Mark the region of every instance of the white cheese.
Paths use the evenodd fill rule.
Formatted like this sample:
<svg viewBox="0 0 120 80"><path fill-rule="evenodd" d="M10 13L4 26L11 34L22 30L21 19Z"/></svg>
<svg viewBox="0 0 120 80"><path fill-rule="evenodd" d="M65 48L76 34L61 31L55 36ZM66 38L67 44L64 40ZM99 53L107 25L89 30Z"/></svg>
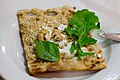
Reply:
<svg viewBox="0 0 120 80"><path fill-rule="evenodd" d="M89 52L86 47L81 47L81 50L84 52Z"/></svg>
<svg viewBox="0 0 120 80"><path fill-rule="evenodd" d="M44 26L42 26L42 29L45 29L49 31L52 31L54 29L52 27Z"/></svg>
<svg viewBox="0 0 120 80"><path fill-rule="evenodd" d="M100 54L94 54L95 57L101 58L103 56Z"/></svg>
<svg viewBox="0 0 120 80"><path fill-rule="evenodd" d="M52 40L54 39L51 39L48 41L56 43L57 45L58 43L61 48L63 45L63 48L58 50L61 52L59 53L65 53L67 55L71 55L70 50L70 49L72 42L69 42L69 44L66 38L66 35L62 34L63 38L63 40L59 42L55 42ZM52 37L52 34L53 28L45 26L44 26L41 28L48 30L49 32L49 34L46 34L45 37L49 37L48 36ZM62 24L58 26L58 30L64 30L64 28L67 28L67 25L64 25ZM73 53L74 55L76 53L76 49ZM54 22L57 22L55 19ZM64 45L67 44L66 46Z"/></svg>
<svg viewBox="0 0 120 80"><path fill-rule="evenodd" d="M100 54L98 54L97 57L100 58L103 56Z"/></svg>
<svg viewBox="0 0 120 80"><path fill-rule="evenodd" d="M46 29L46 31L48 27L44 26L42 26L42 29Z"/></svg>
<svg viewBox="0 0 120 80"><path fill-rule="evenodd" d="M57 20L54 20L54 22L57 22Z"/></svg>
<svg viewBox="0 0 120 80"><path fill-rule="evenodd" d="M60 30L64 30L64 28L67 28L67 25L64 25L62 24L58 26L59 31Z"/></svg>
<svg viewBox="0 0 120 80"><path fill-rule="evenodd" d="M72 42L70 42L66 45L68 46L66 46L62 49L59 49L60 53L64 53L70 55L71 53L70 54L70 49Z"/></svg>
<svg viewBox="0 0 120 80"><path fill-rule="evenodd" d="M48 41L50 38L50 34L46 34L45 37Z"/></svg>
<svg viewBox="0 0 120 80"><path fill-rule="evenodd" d="M46 29L49 31L49 36L52 37L52 33L53 29L51 28Z"/></svg>
<svg viewBox="0 0 120 80"><path fill-rule="evenodd" d="M52 34L53 28L47 26L43 26L42 29L44 29L50 32L48 33L50 34L46 34L45 37L45 38L50 37L52 37Z"/></svg>
<svg viewBox="0 0 120 80"><path fill-rule="evenodd" d="M49 30L49 34L51 38L52 36L52 30Z"/></svg>
<svg viewBox="0 0 120 80"><path fill-rule="evenodd" d="M62 46L64 46L62 49L59 49L60 53L64 53L68 55L72 54L70 53L70 49L72 42L67 43L67 41L68 40L64 40L60 42L55 42L53 40L48 40L51 42L53 42L57 44L59 44L60 48ZM67 46L65 46L64 45L66 42L67 44ZM73 53L73 54L76 53L76 49Z"/></svg>
<svg viewBox="0 0 120 80"><path fill-rule="evenodd" d="M60 47L65 45L67 42L67 40L61 40L63 41L59 42L59 45Z"/></svg>
<svg viewBox="0 0 120 80"><path fill-rule="evenodd" d="M52 22L58 23L57 20L55 20Z"/></svg>
<svg viewBox="0 0 120 80"><path fill-rule="evenodd" d="M49 41L56 43L57 45L58 43L60 47L65 45L67 42L67 40L63 40L60 42L55 42L52 40Z"/></svg>

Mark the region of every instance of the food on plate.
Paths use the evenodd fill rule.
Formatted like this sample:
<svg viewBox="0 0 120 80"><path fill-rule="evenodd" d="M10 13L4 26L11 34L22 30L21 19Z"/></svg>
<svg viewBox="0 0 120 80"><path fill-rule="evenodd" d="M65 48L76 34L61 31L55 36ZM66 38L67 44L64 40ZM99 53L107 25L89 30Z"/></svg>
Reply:
<svg viewBox="0 0 120 80"><path fill-rule="evenodd" d="M102 50L96 42L98 41L91 37L92 36L90 32L92 30L101 28L100 27L100 23L98 18L95 14L95 13L90 11L86 9L76 11L74 7L66 5L62 7L52 8L46 10L38 9L35 8L30 10L26 9L22 10L19 10L17 14L18 16L20 30L24 51L24 52L26 59L27 67L29 71L29 74L34 75L38 74L42 72L59 71L68 71L87 70L100 70L106 68L106 64L102 54Z"/></svg>

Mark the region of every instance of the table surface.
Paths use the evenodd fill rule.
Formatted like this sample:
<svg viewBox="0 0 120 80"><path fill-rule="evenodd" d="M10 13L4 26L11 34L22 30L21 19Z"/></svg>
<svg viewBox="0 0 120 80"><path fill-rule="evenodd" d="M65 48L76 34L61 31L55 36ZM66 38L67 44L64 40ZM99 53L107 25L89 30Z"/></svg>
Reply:
<svg viewBox="0 0 120 80"><path fill-rule="evenodd" d="M80 4L80 6L84 7L85 8L89 8L97 11L110 18L115 22L118 24L120 24L120 19L119 21L120 17L120 7L119 3L120 5L120 0L79 0ZM38 7L39 5L40 0L36 0L32 1L34 3L31 3L31 0L9 0L9 3L8 0L0 0L0 24L10 17L11 15L15 14L17 10L24 8L31 8L29 7L34 6Z"/></svg>
<svg viewBox="0 0 120 80"><path fill-rule="evenodd" d="M82 7L91 9L95 10L108 17L112 20L117 24L120 25L120 19L119 21L120 17L120 7L119 3L120 5L120 0L80 0L79 2ZM14 14L15 14L17 10L24 8L29 8L31 6L39 6L39 1L41 0L34 0L33 3L30 3L30 0L8 0L10 1L6 0L0 0L0 24L1 24L10 17ZM0 76L0 80L4 80L1 78Z"/></svg>

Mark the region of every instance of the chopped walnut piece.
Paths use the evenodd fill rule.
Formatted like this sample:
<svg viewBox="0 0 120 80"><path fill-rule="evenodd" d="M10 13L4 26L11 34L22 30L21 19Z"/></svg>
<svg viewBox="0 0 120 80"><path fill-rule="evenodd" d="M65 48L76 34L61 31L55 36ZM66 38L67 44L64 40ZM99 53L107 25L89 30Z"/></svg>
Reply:
<svg viewBox="0 0 120 80"><path fill-rule="evenodd" d="M62 33L58 30L56 29L54 29L52 35L54 41L62 41L63 39Z"/></svg>
<svg viewBox="0 0 120 80"><path fill-rule="evenodd" d="M38 34L38 40L44 41L45 40L50 40L50 38L49 31L44 29L42 31L41 29L39 33Z"/></svg>

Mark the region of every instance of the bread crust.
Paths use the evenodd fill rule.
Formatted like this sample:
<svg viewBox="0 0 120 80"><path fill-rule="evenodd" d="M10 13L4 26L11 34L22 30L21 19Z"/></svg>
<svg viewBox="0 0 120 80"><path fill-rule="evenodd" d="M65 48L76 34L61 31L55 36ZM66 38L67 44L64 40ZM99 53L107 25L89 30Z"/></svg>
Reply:
<svg viewBox="0 0 120 80"><path fill-rule="evenodd" d="M99 58L96 56L95 55L83 57L82 60L78 61L75 57L68 59L70 58L66 58L66 55L63 53L60 54L60 61L58 62L46 62L37 58L35 48L35 41L37 38L38 32L39 34L39 29L43 26L56 27L61 24L63 24L68 25L68 21L69 19L73 14L75 10L73 9L75 8L67 5L62 7L57 8L53 8L45 10L38 9L34 9L28 10L29 9L23 10L19 10L17 14L19 22L20 28L20 32L22 36L23 47L24 49L27 65L29 72L29 74L34 75L36 75L42 72L57 71L69 71L86 70L100 70L106 68L106 66L105 59L103 57ZM96 44L87 46L88 51L93 51L97 54L101 54L102 56L102 51L99 45ZM54 15L48 14L50 12L54 12ZM57 21L57 22L55 21L56 19Z"/></svg>

